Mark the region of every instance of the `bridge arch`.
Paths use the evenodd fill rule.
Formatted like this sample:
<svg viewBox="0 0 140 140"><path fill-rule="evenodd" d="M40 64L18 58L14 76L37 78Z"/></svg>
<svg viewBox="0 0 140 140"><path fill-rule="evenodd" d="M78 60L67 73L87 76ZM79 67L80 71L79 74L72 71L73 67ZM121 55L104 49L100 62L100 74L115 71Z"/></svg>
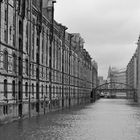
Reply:
<svg viewBox="0 0 140 140"><path fill-rule="evenodd" d="M109 86L112 88L114 87L111 87L113 85L115 85L116 88L116 85L123 85L127 87L129 87L124 89L131 90L135 90L135 88L128 84L119 82L108 82L106 83L105 83L94 88L94 90L98 90L98 89L103 87L107 85L111 85Z"/></svg>
<svg viewBox="0 0 140 140"><path fill-rule="evenodd" d="M107 82L105 83L94 88L93 87L93 92L90 94L95 94L90 96L93 97L98 96L98 94L102 92L106 92L113 93L113 91L116 95L117 92L125 92L128 97L128 93L132 96L130 97L134 99L134 101L137 101L137 96L136 89L132 86L128 84L119 82Z"/></svg>

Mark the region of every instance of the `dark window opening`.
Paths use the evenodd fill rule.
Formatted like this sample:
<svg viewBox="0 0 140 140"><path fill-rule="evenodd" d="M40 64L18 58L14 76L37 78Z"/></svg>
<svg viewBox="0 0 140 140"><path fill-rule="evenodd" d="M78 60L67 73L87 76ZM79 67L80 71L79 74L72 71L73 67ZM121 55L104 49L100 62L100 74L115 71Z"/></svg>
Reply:
<svg viewBox="0 0 140 140"><path fill-rule="evenodd" d="M7 94L7 80L5 78L4 83L4 96L6 99L8 95Z"/></svg>

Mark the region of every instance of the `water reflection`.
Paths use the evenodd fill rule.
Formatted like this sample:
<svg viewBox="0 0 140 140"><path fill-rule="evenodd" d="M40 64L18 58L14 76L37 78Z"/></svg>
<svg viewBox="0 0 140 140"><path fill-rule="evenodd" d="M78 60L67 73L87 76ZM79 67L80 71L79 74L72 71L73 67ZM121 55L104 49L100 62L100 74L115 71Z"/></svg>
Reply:
<svg viewBox="0 0 140 140"><path fill-rule="evenodd" d="M140 140L140 106L126 100L120 99L102 99L94 104L90 104L86 106L76 107L70 110L69 109L61 111L55 112L50 113L45 116L41 116L35 117L31 119L27 119L23 121L14 122L10 124L4 125L0 127L0 140Z"/></svg>

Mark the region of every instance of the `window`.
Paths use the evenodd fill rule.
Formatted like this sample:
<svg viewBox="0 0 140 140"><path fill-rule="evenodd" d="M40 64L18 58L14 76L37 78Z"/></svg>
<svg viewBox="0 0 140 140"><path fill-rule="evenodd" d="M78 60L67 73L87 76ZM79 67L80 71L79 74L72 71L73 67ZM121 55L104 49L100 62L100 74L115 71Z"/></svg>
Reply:
<svg viewBox="0 0 140 140"><path fill-rule="evenodd" d="M15 54L13 54L13 72L16 73L16 64L17 58Z"/></svg>
<svg viewBox="0 0 140 140"><path fill-rule="evenodd" d="M39 45L39 39L38 37L36 41L38 42L36 43L38 47Z"/></svg>
<svg viewBox="0 0 140 140"><path fill-rule="evenodd" d="M4 51L3 64L4 69L8 72L8 52L6 51Z"/></svg>
<svg viewBox="0 0 140 140"><path fill-rule="evenodd" d="M10 36L10 41L12 38L12 26L10 26L9 30Z"/></svg>
<svg viewBox="0 0 140 140"><path fill-rule="evenodd" d="M42 61L42 65L44 62L44 27L42 30L42 59L41 57Z"/></svg>
<svg viewBox="0 0 140 140"><path fill-rule="evenodd" d="M48 89L46 84L46 97L48 97L47 92Z"/></svg>
<svg viewBox="0 0 140 140"><path fill-rule="evenodd" d="M32 76L34 76L34 64L32 64Z"/></svg>
<svg viewBox="0 0 140 140"><path fill-rule="evenodd" d="M43 67L42 68L42 79L44 75Z"/></svg>
<svg viewBox="0 0 140 140"><path fill-rule="evenodd" d="M34 84L32 84L32 96L34 99Z"/></svg>
<svg viewBox="0 0 140 140"><path fill-rule="evenodd" d="M19 64L19 68L18 66L19 70L19 75L22 75L22 60L20 56L18 60L19 62L18 61Z"/></svg>
<svg viewBox="0 0 140 140"><path fill-rule="evenodd" d="M8 7L6 3L5 5L5 23L7 26L8 18Z"/></svg>
<svg viewBox="0 0 140 140"><path fill-rule="evenodd" d="M25 86L25 96L28 97L28 83L26 81Z"/></svg>
<svg viewBox="0 0 140 140"><path fill-rule="evenodd" d="M4 115L8 114L8 105L4 105L3 108L3 113Z"/></svg>
<svg viewBox="0 0 140 140"><path fill-rule="evenodd" d="M58 65L59 57L58 58L59 53L58 55L59 51L58 44L58 40L57 40L56 53L56 69L58 69Z"/></svg>
<svg viewBox="0 0 140 140"><path fill-rule="evenodd" d="M28 59L25 60L26 69L25 67L26 71L25 69L27 76L28 74Z"/></svg>
<svg viewBox="0 0 140 140"><path fill-rule="evenodd" d="M48 43L48 31L47 29L46 38L46 64L48 67L48 61L49 53L49 49L48 46L49 48Z"/></svg>
<svg viewBox="0 0 140 140"><path fill-rule="evenodd" d="M16 35L15 37L16 31L15 30L16 26L15 22L16 24L16 21L15 10L13 10L13 45L15 48L15 44L16 40L15 42L16 38L15 40Z"/></svg>
<svg viewBox="0 0 140 140"><path fill-rule="evenodd" d="M7 44L8 39L7 38L7 29L5 29L4 32L4 40Z"/></svg>
<svg viewBox="0 0 140 140"><path fill-rule="evenodd" d="M5 12L4 10L5 14L5 18L4 16L5 23L4 32L4 39L7 44L8 40L8 6L5 2Z"/></svg>
<svg viewBox="0 0 140 140"><path fill-rule="evenodd" d="M56 87L56 97L58 97L58 87Z"/></svg>
<svg viewBox="0 0 140 140"><path fill-rule="evenodd" d="M15 99L15 91L16 93L15 88L15 81L13 79L12 84L12 95Z"/></svg>
<svg viewBox="0 0 140 140"><path fill-rule="evenodd" d="M8 95L7 94L7 80L5 78L4 83L4 96L6 99Z"/></svg>
<svg viewBox="0 0 140 140"><path fill-rule="evenodd" d="M19 39L19 51L23 51L23 48L22 41L23 40Z"/></svg>
<svg viewBox="0 0 140 140"><path fill-rule="evenodd" d="M42 92L41 93L43 99L43 86L42 84L42 88L41 90Z"/></svg>
<svg viewBox="0 0 140 140"><path fill-rule="evenodd" d="M53 95L53 98L55 98L55 86L53 86L53 93L52 91Z"/></svg>
<svg viewBox="0 0 140 140"><path fill-rule="evenodd" d="M43 102L41 102L41 108L45 107L44 106Z"/></svg>
<svg viewBox="0 0 140 140"><path fill-rule="evenodd" d="M61 92L61 87L59 87L59 97L62 97Z"/></svg>
<svg viewBox="0 0 140 140"><path fill-rule="evenodd" d="M19 34L22 35L23 33L23 25L22 21L19 21Z"/></svg>
<svg viewBox="0 0 140 140"><path fill-rule="evenodd" d="M55 44L55 39L53 42L53 68L55 68L55 60L56 62L55 58L56 60L55 51L56 51Z"/></svg>
<svg viewBox="0 0 140 140"><path fill-rule="evenodd" d="M28 22L26 25L26 51L28 54Z"/></svg>
<svg viewBox="0 0 140 140"><path fill-rule="evenodd" d="M32 32L32 58L34 61L34 48L35 42L34 44L35 38L35 19L33 17L33 21Z"/></svg>

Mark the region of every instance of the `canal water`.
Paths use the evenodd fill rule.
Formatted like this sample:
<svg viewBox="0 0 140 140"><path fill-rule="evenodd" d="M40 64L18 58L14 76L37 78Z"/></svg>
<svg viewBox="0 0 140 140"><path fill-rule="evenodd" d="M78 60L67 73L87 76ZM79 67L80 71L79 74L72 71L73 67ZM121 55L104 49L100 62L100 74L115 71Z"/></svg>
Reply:
<svg viewBox="0 0 140 140"><path fill-rule="evenodd" d="M87 106L81 106L50 113L45 116L40 116L18 121L8 124L0 126L0 140L140 140L140 106L124 99L101 99L95 103L86 105Z"/></svg>

